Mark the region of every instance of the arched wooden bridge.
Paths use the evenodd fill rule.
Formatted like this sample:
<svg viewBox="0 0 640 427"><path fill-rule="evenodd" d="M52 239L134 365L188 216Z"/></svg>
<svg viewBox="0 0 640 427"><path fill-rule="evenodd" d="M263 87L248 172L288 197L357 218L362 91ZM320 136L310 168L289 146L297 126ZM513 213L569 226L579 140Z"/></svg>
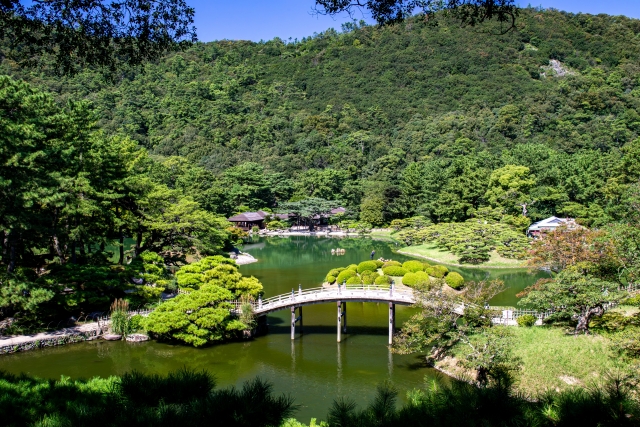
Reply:
<svg viewBox="0 0 640 427"><path fill-rule="evenodd" d="M334 286L294 290L290 293L272 297L252 303L254 315L261 316L277 311L284 310L291 310L291 339L295 339L295 329L298 322L302 331L302 307L306 305L329 303L337 303L337 341L340 342L342 333L346 333L346 302L372 302L389 304L389 344L391 344L395 328L395 305L410 305L415 304L415 298L412 290L407 288L398 289L393 286L363 285L340 285ZM236 302L236 310L239 310L240 303Z"/></svg>

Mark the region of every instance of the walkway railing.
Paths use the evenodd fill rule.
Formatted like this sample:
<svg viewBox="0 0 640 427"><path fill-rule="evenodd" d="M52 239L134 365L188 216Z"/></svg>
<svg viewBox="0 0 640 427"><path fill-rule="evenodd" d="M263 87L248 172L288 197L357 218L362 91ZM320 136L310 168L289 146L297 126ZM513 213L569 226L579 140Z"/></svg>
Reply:
<svg viewBox="0 0 640 427"><path fill-rule="evenodd" d="M412 290L397 289L393 286L367 285L340 285L342 286L320 287L294 290L290 293L279 295L265 299L259 299L251 303L254 313L259 315L293 306L310 304L318 302L331 301L367 300L391 302L408 305L414 304L415 300L414 295ZM233 301L234 311L239 311L243 303L239 301Z"/></svg>

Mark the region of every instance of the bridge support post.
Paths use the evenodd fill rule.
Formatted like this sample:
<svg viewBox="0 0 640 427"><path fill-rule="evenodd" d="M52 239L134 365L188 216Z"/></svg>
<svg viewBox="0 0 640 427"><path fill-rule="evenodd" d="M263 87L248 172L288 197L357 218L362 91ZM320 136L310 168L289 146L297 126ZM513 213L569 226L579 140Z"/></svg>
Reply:
<svg viewBox="0 0 640 427"><path fill-rule="evenodd" d="M392 345L393 341L393 337L395 330L395 304L393 303L389 303L389 337L388 341L389 345Z"/></svg>
<svg viewBox="0 0 640 427"><path fill-rule="evenodd" d="M341 342L341 337L342 327L341 322L342 324L342 305L341 301L338 301L337 304L337 343Z"/></svg>
<svg viewBox="0 0 640 427"><path fill-rule="evenodd" d="M295 307L291 307L291 340L295 340L295 328L296 322L300 321L300 333L304 332L303 331L302 322L302 306L300 306L299 309L299 316L297 317L296 318Z"/></svg>
<svg viewBox="0 0 640 427"><path fill-rule="evenodd" d="M300 330L301 335L303 332L303 319L302 310L302 306L300 306L299 309L299 314Z"/></svg>
<svg viewBox="0 0 640 427"><path fill-rule="evenodd" d="M343 333L346 334L347 332L347 304L346 300L343 304L342 312L343 322L342 320L343 328Z"/></svg>

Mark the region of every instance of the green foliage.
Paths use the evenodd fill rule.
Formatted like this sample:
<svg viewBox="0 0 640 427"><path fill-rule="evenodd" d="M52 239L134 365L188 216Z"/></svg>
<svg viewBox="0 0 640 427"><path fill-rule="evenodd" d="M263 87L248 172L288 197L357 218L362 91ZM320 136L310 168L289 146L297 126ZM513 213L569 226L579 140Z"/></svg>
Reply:
<svg viewBox="0 0 640 427"><path fill-rule="evenodd" d="M360 220L367 223L377 226L384 224L385 220L385 216L384 214L386 202L385 198L380 195L372 195L364 198L360 206Z"/></svg>
<svg viewBox="0 0 640 427"><path fill-rule="evenodd" d="M465 280L464 280L463 276L456 272L451 272L447 274L445 278L445 282L452 288L457 290L461 289L464 285Z"/></svg>
<svg viewBox="0 0 640 427"><path fill-rule="evenodd" d="M430 276L437 278L443 278L448 274L448 270L445 266L439 265L429 267L425 268L425 272Z"/></svg>
<svg viewBox="0 0 640 427"><path fill-rule="evenodd" d="M329 282L327 283L332 284L336 282L336 276L330 275L330 274L325 277L325 282Z"/></svg>
<svg viewBox="0 0 640 427"><path fill-rule="evenodd" d="M137 275L135 283L138 290L138 294L147 300L158 300L161 293L171 286L171 275L166 268L164 259L156 253L148 251L143 251L130 265L130 269ZM138 283L141 278L143 283Z"/></svg>
<svg viewBox="0 0 640 427"><path fill-rule="evenodd" d="M130 324L130 331L133 332L137 332L144 331L143 322L144 317L140 315L133 315L135 316L131 316L129 320Z"/></svg>
<svg viewBox="0 0 640 427"><path fill-rule="evenodd" d="M346 269L355 271L356 273L357 271L358 265L356 264L351 264L347 266Z"/></svg>
<svg viewBox="0 0 640 427"><path fill-rule="evenodd" d="M374 284L377 285L381 286L388 285L391 283L391 277L387 275L379 275L375 280Z"/></svg>
<svg viewBox="0 0 640 427"><path fill-rule="evenodd" d="M591 320L589 326L590 328L602 330L609 332L619 332L623 330L628 326L634 324L640 326L640 317L632 316L627 316L620 312L615 310L606 311L601 317L596 317Z"/></svg>
<svg viewBox="0 0 640 427"><path fill-rule="evenodd" d="M424 265L421 261L413 260L403 262L402 267L406 270L414 273L419 271L423 271L425 266Z"/></svg>
<svg viewBox="0 0 640 427"><path fill-rule="evenodd" d="M230 312L233 295L229 290L217 285L209 283L203 285L197 290L186 294L182 294L163 303L143 321L143 326L148 332L161 339L176 340L198 347L211 343L237 337L248 326L233 317Z"/></svg>
<svg viewBox="0 0 640 427"><path fill-rule="evenodd" d="M364 261L359 264L358 263L357 271L360 275L361 274L367 271L375 272L377 270L378 266L376 262L372 261Z"/></svg>
<svg viewBox="0 0 640 427"><path fill-rule="evenodd" d="M384 268L392 266L396 266L401 267L402 265L403 264L397 261L388 261L383 263L382 268Z"/></svg>
<svg viewBox="0 0 640 427"><path fill-rule="evenodd" d="M640 307L640 294L638 294L636 295L631 297L623 301L624 304L633 306Z"/></svg>
<svg viewBox="0 0 640 427"><path fill-rule="evenodd" d="M128 312L128 303L125 301L120 299L116 299L111 307L110 326L112 333L126 337L131 331L131 323L130 318Z"/></svg>
<svg viewBox="0 0 640 427"><path fill-rule="evenodd" d="M373 261L376 265L377 268L381 268L384 264L384 262L379 260L373 260Z"/></svg>
<svg viewBox="0 0 640 427"><path fill-rule="evenodd" d="M506 224L484 219L476 219L461 223L445 223L430 225L418 230L412 229L407 229L400 232L400 238L410 245L426 242L434 242L438 247L460 256L460 262L476 264L488 261L492 250L507 258L521 259L526 256L526 252L530 246L529 241L521 231L517 230Z"/></svg>
<svg viewBox="0 0 640 427"><path fill-rule="evenodd" d="M527 314L520 316L516 319L518 326L523 327L530 327L534 326L537 320L535 316L531 314Z"/></svg>
<svg viewBox="0 0 640 427"><path fill-rule="evenodd" d="M384 267L382 270L385 275L392 276L403 276L409 272L405 269L399 266L387 266L389 267Z"/></svg>
<svg viewBox="0 0 640 427"><path fill-rule="evenodd" d="M359 285L363 283L362 279L358 276L354 276L347 279L346 284L349 285Z"/></svg>
<svg viewBox="0 0 640 427"><path fill-rule="evenodd" d="M620 198L637 176L638 99L639 93L635 69L640 48L633 43L635 20L601 15L591 17L587 26L582 15L523 7L518 18L518 29L498 37L478 37L475 29L460 27L458 20L438 16L438 31L433 31L434 13L428 21L414 16L394 27L350 26L347 32L328 31L287 44L278 39L259 43L225 41L196 44L178 55L171 54L146 65L143 73L131 69L126 79L105 82L90 66L73 78L61 78L50 70L51 58L39 58L40 71L37 76L7 60L0 71L51 89L61 101L91 98L98 124L108 137L124 133L141 146L168 160L153 168L153 179L183 194L189 194L204 210L228 216L243 204L252 210L307 198L338 199L351 210L347 216L366 218L373 224L420 216L427 222L463 222L490 205L515 220L521 215L521 204L528 203L528 218L535 221L554 214L574 216L584 223L598 226L618 218L625 205ZM560 78L548 64L551 59L572 72ZM430 56L406 46L431 46ZM367 87L367 97L357 96L354 87ZM186 156L182 163L175 161L177 155ZM365 65L367 73L355 73ZM460 86L471 89L461 95ZM405 64L420 64L410 70Z"/></svg>
<svg viewBox="0 0 640 427"><path fill-rule="evenodd" d="M376 272L366 272L361 275L362 282L365 284L374 284L376 280L381 275Z"/></svg>
<svg viewBox="0 0 640 427"><path fill-rule="evenodd" d="M183 266L176 274L177 283L181 288L194 289L200 289L203 285L210 284L214 284L230 290L234 293L234 298L239 298L242 296L250 296L257 298L262 292L263 288L260 282L254 277L242 277L237 268L234 260L220 256L211 256L194 263Z"/></svg>
<svg viewBox="0 0 640 427"><path fill-rule="evenodd" d="M589 333L589 324L592 318L602 316L604 312L603 304L614 302L618 302L625 297L623 293L618 291L617 284L604 281L595 277L583 274L575 267L568 267L552 279L541 279L533 286L524 291L525 296L517 304L542 311L553 308L554 312L549 316L548 320L577 319L575 333Z"/></svg>
<svg viewBox="0 0 640 427"><path fill-rule="evenodd" d="M523 166L507 165L493 171L490 177L487 191L484 197L491 206L505 209L508 213L518 213L521 209L520 205L524 203L531 203L532 201L529 193L536 183L535 178L530 176L530 168Z"/></svg>
<svg viewBox="0 0 640 427"><path fill-rule="evenodd" d="M35 322L38 317L42 315L46 303L54 298L55 292L51 288L36 285L29 277L28 273L20 270L13 274L0 274L0 317L14 317L17 315L19 321L25 322Z"/></svg>
<svg viewBox="0 0 640 427"><path fill-rule="evenodd" d="M284 230L289 228L289 224L285 221L275 220L276 221L271 221L266 224L266 228L269 230Z"/></svg>
<svg viewBox="0 0 640 427"><path fill-rule="evenodd" d="M431 285L431 279L428 274L422 271L417 272L409 272L402 277L402 283L407 286L414 288L418 288L422 289Z"/></svg>
<svg viewBox="0 0 640 427"><path fill-rule="evenodd" d="M34 378L25 375L15 376L0 372L0 412L6 420L12 420L8 425L70 426L91 425L110 427L126 425L156 425L195 426L201 423L216 424L233 427L264 427L278 425L292 415L294 407L292 397L274 395L270 384L257 379L246 382L239 388L217 389L215 379L206 371L197 372L184 369L170 373L165 376L145 374L135 371L124 374L120 377L94 378L87 380L71 380L68 376L55 380Z"/></svg>
<svg viewBox="0 0 640 427"><path fill-rule="evenodd" d="M279 204L278 209L281 213L287 214L291 214L300 219L304 224L308 224L313 229L313 218L321 216L327 216L331 211L331 210L340 206L340 202L333 200L328 200L318 197L308 197L298 201L293 201Z"/></svg>
<svg viewBox="0 0 640 427"><path fill-rule="evenodd" d="M342 283L346 280L357 276L357 274L355 270L349 269L347 269L343 271L337 276L336 281L341 284Z"/></svg>

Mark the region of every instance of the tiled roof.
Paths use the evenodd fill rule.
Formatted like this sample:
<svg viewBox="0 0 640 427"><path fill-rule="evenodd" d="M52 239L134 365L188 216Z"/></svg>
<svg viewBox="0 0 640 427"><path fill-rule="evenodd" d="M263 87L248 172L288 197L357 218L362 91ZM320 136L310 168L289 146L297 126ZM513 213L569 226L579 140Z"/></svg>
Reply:
<svg viewBox="0 0 640 427"><path fill-rule="evenodd" d="M568 219L564 218L558 218L553 216L546 219L534 223L529 227L529 231L534 231L538 230L542 228L554 228L566 223L567 223Z"/></svg>
<svg viewBox="0 0 640 427"><path fill-rule="evenodd" d="M264 217L261 213L257 212L247 212L233 216L228 219L228 221L233 222L256 222L263 221Z"/></svg>

